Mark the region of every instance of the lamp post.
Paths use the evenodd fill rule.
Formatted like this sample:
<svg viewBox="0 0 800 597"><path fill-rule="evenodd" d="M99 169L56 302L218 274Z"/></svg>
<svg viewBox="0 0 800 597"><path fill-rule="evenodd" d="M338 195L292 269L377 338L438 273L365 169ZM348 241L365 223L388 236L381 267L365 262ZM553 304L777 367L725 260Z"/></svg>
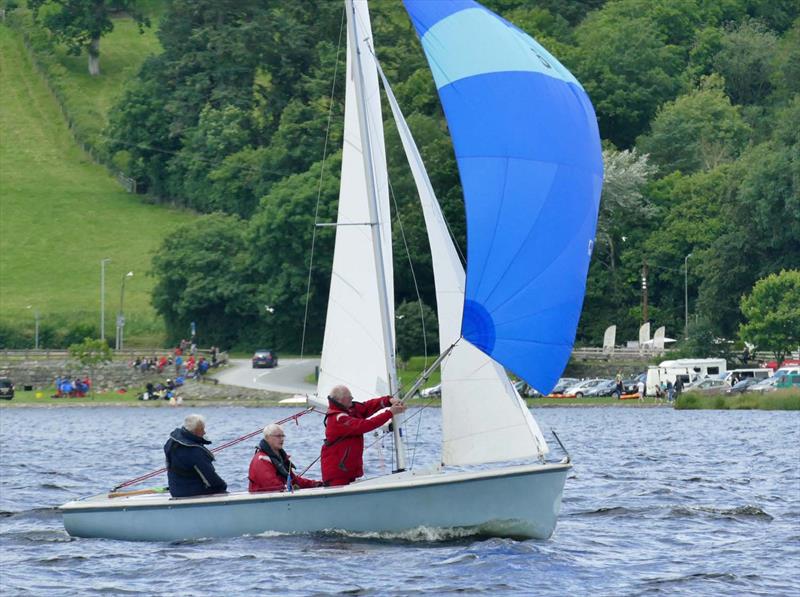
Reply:
<svg viewBox="0 0 800 597"><path fill-rule="evenodd" d="M105 265L112 260L109 258L105 258L100 261L101 269L101 280L100 297L101 307L100 328L101 340L105 341L105 322L104 324L105 314Z"/></svg>
<svg viewBox="0 0 800 597"><path fill-rule="evenodd" d="M684 269L685 277L685 317L685 323L684 338L688 338L688 259L692 256L691 252L685 256L685 265Z"/></svg>
<svg viewBox="0 0 800 597"><path fill-rule="evenodd" d="M134 275L132 271L127 272L129 273L124 274L122 278L119 313L117 317L117 329L116 350L121 350L123 347L124 327L125 323L124 316L124 295L126 279L131 277Z"/></svg>
<svg viewBox="0 0 800 597"><path fill-rule="evenodd" d="M270 317L270 321L271 339L272 349L275 350L275 338L274 323ZM265 305L265 311L271 316L275 311L274 307L269 305Z"/></svg>
<svg viewBox="0 0 800 597"><path fill-rule="evenodd" d="M40 314L38 308L34 310L35 326L35 349L38 350L39 348L39 324ZM33 307L28 304L27 309L31 309Z"/></svg>

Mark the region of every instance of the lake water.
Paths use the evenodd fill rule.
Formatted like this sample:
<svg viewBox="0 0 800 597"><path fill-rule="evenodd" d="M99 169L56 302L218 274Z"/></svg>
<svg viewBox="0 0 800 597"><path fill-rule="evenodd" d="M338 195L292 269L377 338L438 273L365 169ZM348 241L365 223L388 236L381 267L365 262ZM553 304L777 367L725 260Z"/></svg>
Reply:
<svg viewBox="0 0 800 597"><path fill-rule="evenodd" d="M0 410L0 589L3 595L156 594L202 595L347 593L360 595L474 593L544 595L800 595L800 412L675 411L665 408L552 408L533 411L544 430L556 429L576 464L566 483L562 512L554 536L548 541L468 537L423 529L399 536L332 534L258 536L176 543L136 543L68 537L55 506L72 499L106 491L116 484L163 465L162 446L169 432L180 423L187 409L154 408L78 407L53 409L17 408ZM287 409L269 408L206 407L207 433L216 445L291 414ZM408 424L410 452L418 466L437 461L439 410L427 409ZM300 466L308 463L319 453L322 419L312 413L286 428L288 450ZM233 490L245 489L247 468L256 440L250 440L218 454L218 469ZM374 475L391 466L390 440L366 451L367 468ZM308 474L318 478L318 466Z"/></svg>

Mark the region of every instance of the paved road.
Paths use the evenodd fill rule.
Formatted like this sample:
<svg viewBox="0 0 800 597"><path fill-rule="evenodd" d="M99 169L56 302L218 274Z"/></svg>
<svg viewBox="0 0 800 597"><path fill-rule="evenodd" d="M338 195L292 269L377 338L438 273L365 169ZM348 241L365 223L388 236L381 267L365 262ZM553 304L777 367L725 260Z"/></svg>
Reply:
<svg viewBox="0 0 800 597"><path fill-rule="evenodd" d="M317 387L306 382L305 378L312 373L319 364L319 359L306 358L304 359L280 359L278 367L271 369L253 369L250 359L230 359L228 368L215 376L220 383L243 387L261 389L283 393L300 394L314 393Z"/></svg>

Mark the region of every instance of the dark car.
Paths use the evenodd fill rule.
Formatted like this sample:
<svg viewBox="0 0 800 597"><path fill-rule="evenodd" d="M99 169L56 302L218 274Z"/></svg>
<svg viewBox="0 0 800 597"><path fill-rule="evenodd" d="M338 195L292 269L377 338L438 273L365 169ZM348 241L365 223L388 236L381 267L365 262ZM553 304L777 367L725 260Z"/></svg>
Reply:
<svg viewBox="0 0 800 597"><path fill-rule="evenodd" d="M637 376L623 380L624 390L625 394L634 394L638 392L638 386L639 380L647 384L647 373L643 372Z"/></svg>
<svg viewBox="0 0 800 597"><path fill-rule="evenodd" d="M272 350L263 349L257 350L252 358L252 368L272 368L278 366L278 356L276 352Z"/></svg>
<svg viewBox="0 0 800 597"><path fill-rule="evenodd" d="M0 399L5 399L9 400L14 398L14 384L10 379L6 378L0 378Z"/></svg>
<svg viewBox="0 0 800 597"><path fill-rule="evenodd" d="M741 380L735 384L730 388L726 390L726 394L731 394L744 393L750 386L754 385L760 381L759 379L752 377L748 377Z"/></svg>

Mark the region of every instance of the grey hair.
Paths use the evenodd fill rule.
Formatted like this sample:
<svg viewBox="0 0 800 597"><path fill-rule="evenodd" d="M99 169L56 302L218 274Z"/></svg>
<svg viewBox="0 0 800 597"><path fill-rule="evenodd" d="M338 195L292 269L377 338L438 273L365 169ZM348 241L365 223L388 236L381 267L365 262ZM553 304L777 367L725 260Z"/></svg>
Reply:
<svg viewBox="0 0 800 597"><path fill-rule="evenodd" d="M336 400L340 400L350 393L349 389L344 385L337 385L332 389L330 393L330 397Z"/></svg>
<svg viewBox="0 0 800 597"><path fill-rule="evenodd" d="M199 426L205 426L205 419L202 415L198 414L190 414L185 417L183 426L187 431L192 432L196 431Z"/></svg>
<svg viewBox="0 0 800 597"><path fill-rule="evenodd" d="M275 423L271 423L266 426L263 430L263 435L265 439L270 435L274 434L275 432L282 431L282 429L279 425Z"/></svg>

